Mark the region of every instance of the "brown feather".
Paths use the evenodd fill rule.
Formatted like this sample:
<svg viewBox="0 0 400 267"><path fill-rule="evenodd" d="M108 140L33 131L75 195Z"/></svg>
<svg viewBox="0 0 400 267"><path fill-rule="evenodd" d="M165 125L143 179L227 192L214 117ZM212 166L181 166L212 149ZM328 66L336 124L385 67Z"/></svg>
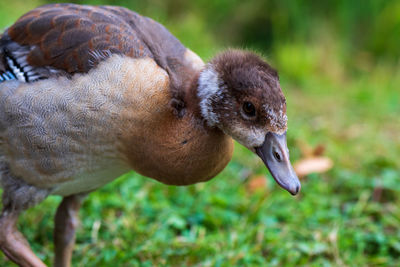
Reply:
<svg viewBox="0 0 400 267"><path fill-rule="evenodd" d="M95 6L68 4L52 4L39 7L25 14L13 25L9 28L0 41L0 48L7 49L11 51L20 50L26 57L27 63L34 67L38 77L42 79L55 75L71 76L76 73L86 73L100 62L113 54L120 54L135 58L150 57L154 59L159 66L166 70L171 80L170 87L172 97L181 109L185 107L184 100L185 87L189 86L186 82L198 74L199 69L193 66L192 59L187 57L187 50L165 27L151 19L140 15L123 7L105 6Z"/></svg>
<svg viewBox="0 0 400 267"><path fill-rule="evenodd" d="M128 22L130 18L142 19L136 13L118 8L113 13L104 7L86 6L81 6L70 4L61 4L59 5L47 5L34 9L23 16L13 25L9 28L7 32L11 40L23 46L30 46L34 49L28 53L28 63L33 66L38 67L50 67L63 70L71 74L81 72L86 72L99 63L90 52L99 51L109 51L113 53L123 54L132 57L153 57L146 44L137 35Z"/></svg>

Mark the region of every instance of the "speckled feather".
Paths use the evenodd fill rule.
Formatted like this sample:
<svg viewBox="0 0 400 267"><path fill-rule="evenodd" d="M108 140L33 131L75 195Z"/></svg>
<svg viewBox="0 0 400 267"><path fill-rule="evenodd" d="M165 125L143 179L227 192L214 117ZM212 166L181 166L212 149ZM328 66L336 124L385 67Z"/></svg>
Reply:
<svg viewBox="0 0 400 267"><path fill-rule="evenodd" d="M233 148L231 139L217 130L205 132L203 128L193 128L195 118L190 116L180 119L173 115L168 105L170 99L168 74L151 59L135 59L114 55L100 64L87 75L77 75L70 79L59 77L27 84L16 81L0 84L0 154L4 155L13 177L20 177L26 183L40 189L49 189L50 193L66 195L94 190L117 177L132 168L143 175L154 178L168 184L189 184L210 179L223 169L230 160ZM114 75L116 71L121 75Z"/></svg>

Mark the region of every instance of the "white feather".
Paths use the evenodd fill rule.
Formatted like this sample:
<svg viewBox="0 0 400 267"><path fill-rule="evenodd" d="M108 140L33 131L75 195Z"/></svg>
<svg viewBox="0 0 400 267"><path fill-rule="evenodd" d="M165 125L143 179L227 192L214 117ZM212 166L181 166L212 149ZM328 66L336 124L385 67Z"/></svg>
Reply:
<svg viewBox="0 0 400 267"><path fill-rule="evenodd" d="M200 100L200 107L202 115L206 120L208 125L211 127L219 123L219 119L217 115L213 110L212 103L218 101L221 97L222 92L218 85L221 84L220 80L217 73L214 68L209 64L200 74L198 82L198 88L197 95Z"/></svg>
<svg viewBox="0 0 400 267"><path fill-rule="evenodd" d="M24 74L14 63L9 57L6 57L8 65L12 71L15 75L17 79L21 81L26 82L26 80Z"/></svg>

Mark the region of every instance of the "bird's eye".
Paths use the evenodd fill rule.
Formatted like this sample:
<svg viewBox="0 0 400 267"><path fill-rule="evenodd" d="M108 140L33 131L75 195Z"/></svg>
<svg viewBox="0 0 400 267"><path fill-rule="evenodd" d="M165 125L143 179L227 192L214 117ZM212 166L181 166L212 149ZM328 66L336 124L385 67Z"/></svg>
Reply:
<svg viewBox="0 0 400 267"><path fill-rule="evenodd" d="M242 108L246 116L247 115L249 117L254 117L256 113L256 111L254 105L250 102L244 102L243 106Z"/></svg>

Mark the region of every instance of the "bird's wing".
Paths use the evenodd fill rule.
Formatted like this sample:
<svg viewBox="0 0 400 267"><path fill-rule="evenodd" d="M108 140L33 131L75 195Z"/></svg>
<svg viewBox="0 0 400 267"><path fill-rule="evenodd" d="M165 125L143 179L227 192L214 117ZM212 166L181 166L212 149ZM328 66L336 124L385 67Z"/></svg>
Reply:
<svg viewBox="0 0 400 267"><path fill-rule="evenodd" d="M25 14L3 34L0 40L0 73L10 73L20 80L27 82L43 79L56 75L71 75L77 73L85 73L112 54L120 54L135 58L146 57L152 57L162 68L171 70L177 62L184 61L184 56L186 49L169 31L160 24L125 8L108 6L92 6L68 4L52 4L39 7Z"/></svg>

